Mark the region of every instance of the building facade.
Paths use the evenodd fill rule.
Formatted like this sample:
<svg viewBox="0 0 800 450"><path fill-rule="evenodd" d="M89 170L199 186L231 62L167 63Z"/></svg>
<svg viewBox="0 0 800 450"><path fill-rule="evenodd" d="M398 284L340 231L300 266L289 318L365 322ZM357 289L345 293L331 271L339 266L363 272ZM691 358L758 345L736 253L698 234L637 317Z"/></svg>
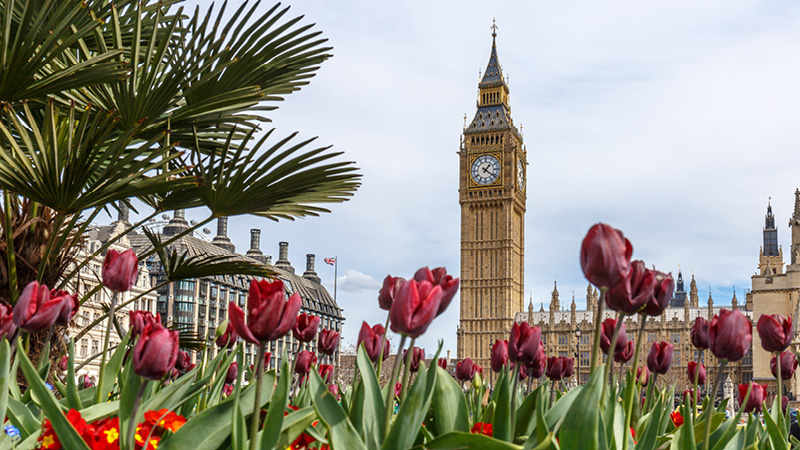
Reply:
<svg viewBox="0 0 800 450"><path fill-rule="evenodd" d="M491 346L496 340L506 338L513 323L515 313L524 308L524 219L526 207L526 179L527 157L521 134L512 119L509 98L509 89L500 66L496 44L496 27L493 36L489 62L478 86L477 110L473 119L464 129L459 154L460 173L459 198L461 213L460 321L457 333L457 351L459 360L468 357L483 367L489 367Z"/></svg>

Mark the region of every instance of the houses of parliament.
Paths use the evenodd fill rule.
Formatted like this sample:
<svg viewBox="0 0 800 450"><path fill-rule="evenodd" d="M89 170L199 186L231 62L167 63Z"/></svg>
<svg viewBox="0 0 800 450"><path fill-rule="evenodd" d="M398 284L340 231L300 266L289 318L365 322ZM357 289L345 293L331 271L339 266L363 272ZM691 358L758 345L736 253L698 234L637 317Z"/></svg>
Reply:
<svg viewBox="0 0 800 450"><path fill-rule="evenodd" d="M461 208L460 320L457 332L457 351L459 360L468 357L483 367L490 366L491 346L498 339L507 339L513 322L526 322L541 328L546 355L575 357L575 383L584 383L588 380L593 339L595 306L599 300L599 291L590 284L586 289L585 310L578 310L573 296L568 306L554 285L549 307L524 305L524 225L526 206L527 151L521 134L511 117L510 92L499 61L496 40L496 27L493 26L492 44L488 63L478 85L477 109L473 118L464 128L459 151L459 201ZM678 271L674 297L661 317L648 317L642 343L645 355L653 341L669 341L675 346L670 373L660 379L667 383L677 383L679 393L690 385L685 372L689 361L702 358L711 379L715 379L718 360L709 352L699 355L691 344L690 329L696 318L701 316L709 320L723 308L738 308L753 324L753 347L743 360L728 365L725 371L733 383L745 383L753 380L769 386L768 391L773 394L778 389L769 369L770 355L761 348L755 326L761 314L779 314L797 317L800 288L800 190L796 190L793 215L789 221L791 233L790 263L785 265L772 206L768 205L763 232L763 242L751 283L743 299L738 299L734 291L731 299L716 307L710 292L706 300L701 301L694 275L690 279L687 288L683 273ZM636 339L639 316L626 318L628 339ZM786 388L791 399L800 390L795 376ZM796 334L789 349L798 351L798 342ZM605 310L604 314L611 318L614 312Z"/></svg>

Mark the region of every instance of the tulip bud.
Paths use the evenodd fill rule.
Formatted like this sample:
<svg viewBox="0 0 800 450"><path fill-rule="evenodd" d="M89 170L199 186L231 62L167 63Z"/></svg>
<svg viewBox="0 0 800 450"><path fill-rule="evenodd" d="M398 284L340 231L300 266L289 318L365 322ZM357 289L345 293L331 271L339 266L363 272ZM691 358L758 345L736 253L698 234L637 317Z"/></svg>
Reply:
<svg viewBox="0 0 800 450"><path fill-rule="evenodd" d="M340 334L336 331L333 330L323 329L320 334L318 340L318 348L319 352L325 355L331 355L337 350L340 338Z"/></svg>
<svg viewBox="0 0 800 450"><path fill-rule="evenodd" d="M425 355L425 349L418 347L413 347L411 356L410 369L412 373L416 373L419 370L420 364L424 359ZM407 350L404 351L403 361L406 361Z"/></svg>
<svg viewBox="0 0 800 450"><path fill-rule="evenodd" d="M237 380L238 374L238 364L237 362L233 362L228 368L226 374L225 382L226 384L230 384Z"/></svg>
<svg viewBox="0 0 800 450"><path fill-rule="evenodd" d="M519 365L519 379L520 381L524 380L528 377L528 373L529 369L524 365ZM509 369L512 373L514 372L516 367L518 367L513 363L509 363ZM542 358L543 361L545 361L545 367L546 365L546 358ZM541 375L540 374L537 378L541 377ZM542 370L542 375L544 372L544 370Z"/></svg>
<svg viewBox="0 0 800 450"><path fill-rule="evenodd" d="M477 365L473 365L473 370L472 385L475 390L479 389L483 384L482 373L483 375L482 367Z"/></svg>
<svg viewBox="0 0 800 450"><path fill-rule="evenodd" d="M51 290L50 294L51 299L58 300L61 306L59 315L55 323L61 325L67 326L78 310L80 305L77 296L62 290Z"/></svg>
<svg viewBox="0 0 800 450"><path fill-rule="evenodd" d="M397 382L394 389L395 397L399 398L401 396L402 390L402 386L401 382Z"/></svg>
<svg viewBox="0 0 800 450"><path fill-rule="evenodd" d="M51 298L49 289L44 284L40 285L37 281L32 281L25 287L14 308L12 319L16 326L22 328L31 333L35 333L49 328L53 326L60 315L63 305L63 298L59 297L55 298Z"/></svg>
<svg viewBox="0 0 800 450"><path fill-rule="evenodd" d="M379 292L379 307L384 310L389 311L394 300L395 296L399 289L406 280L400 277L392 277L391 275L387 275L383 282L383 285Z"/></svg>
<svg viewBox="0 0 800 450"><path fill-rule="evenodd" d="M337 384L330 384L328 387L329 391L334 397L337 401L341 399L339 388Z"/></svg>
<svg viewBox="0 0 800 450"><path fill-rule="evenodd" d="M148 325L154 326L161 325L161 321L160 314L153 315L147 311L136 310L136 311L129 311L129 325L132 331L132 338L133 338L141 334L145 327Z"/></svg>
<svg viewBox="0 0 800 450"><path fill-rule="evenodd" d="M191 361L191 357L187 353L183 351L179 351L176 360L175 364L175 368L180 372L185 372L191 369L192 365Z"/></svg>
<svg viewBox="0 0 800 450"><path fill-rule="evenodd" d="M792 378L798 366L798 360L794 353L788 350L785 350L780 355L780 371L782 380L788 380ZM770 369L773 376L777 378L777 359L776 355L773 355L770 363Z"/></svg>
<svg viewBox="0 0 800 450"><path fill-rule="evenodd" d="M531 327L527 322L517 323L515 322L512 326L508 343L508 357L510 361L527 365L531 365L536 357L541 346L541 331L539 327Z"/></svg>
<svg viewBox="0 0 800 450"><path fill-rule="evenodd" d="M384 359L389 355L389 345L388 341L384 336L385 331L381 325L376 325L372 328L364 321L358 336L357 346L361 346L363 344L368 357L374 362L377 362L381 351L381 341L384 341Z"/></svg>
<svg viewBox="0 0 800 450"><path fill-rule="evenodd" d="M650 373L647 367L638 367L637 370L636 378L638 382L643 386L641 387L645 387L648 385L649 379L649 373Z"/></svg>
<svg viewBox="0 0 800 450"><path fill-rule="evenodd" d="M616 319L608 318L602 322L601 327L600 345L603 353L608 354L614 331L617 325ZM615 353L623 350L627 342L626 329L624 322L623 322L619 331L614 351Z"/></svg>
<svg viewBox="0 0 800 450"><path fill-rule="evenodd" d="M232 384L225 384L223 387L222 392L224 396L225 397L226 397L230 396L233 392L234 388Z"/></svg>
<svg viewBox="0 0 800 450"><path fill-rule="evenodd" d="M750 350L752 338L752 327L750 321L738 310L730 311L726 309L721 309L720 313L714 316L709 324L709 347L712 352L717 358L729 361L737 361L742 359L746 353Z"/></svg>
<svg viewBox="0 0 800 450"><path fill-rule="evenodd" d="M691 340L693 345L700 350L704 350L709 348L708 323L702 316L698 316L691 328Z"/></svg>
<svg viewBox="0 0 800 450"><path fill-rule="evenodd" d="M427 267L423 267L415 273L414 278L417 282L425 281L429 281L435 286L437 285L441 287L443 294L437 315L441 315L447 308L458 289L459 283L459 279L448 275L445 268L441 267L431 270Z"/></svg>
<svg viewBox="0 0 800 450"><path fill-rule="evenodd" d="M640 260L631 262L631 269L625 280L614 287L608 290L605 299L608 306L611 310L622 312L628 315L636 314L644 308L648 301L652 298L655 287L655 278L653 273L645 267L645 263Z"/></svg>
<svg viewBox="0 0 800 450"><path fill-rule="evenodd" d="M687 372L689 379L690 384L693 384L695 382L695 378L697 375L697 385L705 385L706 380L707 376L705 366L694 361L690 361L687 368Z"/></svg>
<svg viewBox="0 0 800 450"><path fill-rule="evenodd" d="M647 359L647 365L650 372L663 375L667 373L672 362L673 350L673 344L664 341L653 343Z"/></svg>
<svg viewBox="0 0 800 450"><path fill-rule="evenodd" d="M135 284L138 272L138 259L133 249L129 249L119 254L115 249L110 249L106 254L102 269L102 282L105 287L115 292L124 292L129 290Z"/></svg>
<svg viewBox="0 0 800 450"><path fill-rule="evenodd" d="M302 313L297 317L297 321L292 331L292 333L295 339L301 342L311 342L316 336L321 320L318 316L308 315L310 314Z"/></svg>
<svg viewBox="0 0 800 450"><path fill-rule="evenodd" d="M444 358L439 358L437 362L438 366L445 370L447 369L447 360Z"/></svg>
<svg viewBox="0 0 800 450"><path fill-rule="evenodd" d="M757 323L757 329L761 342L762 347L769 352L776 353L781 352L787 348L791 342L792 338L792 321L791 316L783 317L780 315L777 314L773 315L761 315Z"/></svg>
<svg viewBox="0 0 800 450"><path fill-rule="evenodd" d="M390 311L391 323L391 329L396 332L413 338L417 338L424 333L437 314L442 297L442 289L438 286L434 286L428 281L417 282L416 280L409 280L400 287Z"/></svg>
<svg viewBox="0 0 800 450"><path fill-rule="evenodd" d="M318 367L318 371L320 375L327 384L331 383L333 377L334 367L328 364L322 364Z"/></svg>
<svg viewBox="0 0 800 450"><path fill-rule="evenodd" d="M228 320L224 320L216 330L216 345L221 349L229 349L234 347L239 337L235 330L232 322Z"/></svg>
<svg viewBox="0 0 800 450"><path fill-rule="evenodd" d="M5 337L10 340L16 331L17 327L14 322L13 313L13 309L10 305L0 304L0 339L3 339Z"/></svg>
<svg viewBox="0 0 800 450"><path fill-rule="evenodd" d="M303 350L298 354L295 366L295 373L304 376L308 374L311 369L311 366L317 362L317 357L311 351Z"/></svg>
<svg viewBox="0 0 800 450"><path fill-rule="evenodd" d="M558 357L552 356L548 358L547 365L546 374L549 379L553 381L558 381L566 377L566 372L567 358L563 357Z"/></svg>
<svg viewBox="0 0 800 450"><path fill-rule="evenodd" d="M751 382L750 384L739 384L738 389L738 401L744 413L755 412L761 412L763 402L766 397L766 385L762 385ZM747 394L749 388L751 390L746 404L742 405Z"/></svg>
<svg viewBox="0 0 800 450"><path fill-rule="evenodd" d="M506 340L496 340L496 341L492 348L491 357L491 369L495 372L500 372L502 368L508 365L508 344Z"/></svg>
<svg viewBox="0 0 800 450"><path fill-rule="evenodd" d="M251 280L247 305L248 311L247 322L245 323L244 311L234 302L230 302L229 309L229 317L238 335L248 342L255 344L275 340L288 334L294 327L297 321L297 316L303 301L299 295L295 293L287 299L282 280L271 282L264 280Z"/></svg>
<svg viewBox="0 0 800 450"><path fill-rule="evenodd" d="M538 351L537 349L536 353L530 364L521 364L520 367L522 369L527 369L528 373L531 377L536 379L540 378L545 374L546 368L547 358L544 352L543 347L540 340Z"/></svg>
<svg viewBox="0 0 800 450"><path fill-rule="evenodd" d="M612 288L623 282L630 272L630 260L632 253L632 247L629 241L624 237L622 232L605 224L599 223L590 228L582 243L580 255L581 267L586 278L594 285L601 288Z"/></svg>
<svg viewBox="0 0 800 450"><path fill-rule="evenodd" d="M787 396L782 396L781 400L781 404L782 410L784 413L785 414L787 410L789 404L789 400Z"/></svg>
<svg viewBox="0 0 800 450"><path fill-rule="evenodd" d="M633 357L634 351L634 343L632 340L628 340L622 350L614 353L614 361L621 363L626 363Z"/></svg>
<svg viewBox="0 0 800 450"><path fill-rule="evenodd" d="M135 372L143 377L154 380L161 380L175 365L179 350L179 332L167 330L160 325L154 325L148 324L142 332L134 347L132 361Z"/></svg>
<svg viewBox="0 0 800 450"><path fill-rule="evenodd" d="M67 371L69 362L68 360L68 356L64 355L60 360L58 365L58 369L63 372Z"/></svg>
<svg viewBox="0 0 800 450"><path fill-rule="evenodd" d="M673 296L674 288L674 280L671 274L666 274L656 270L652 270L655 278L655 286L653 295L642 310L641 312L650 316L659 316L668 307L669 303Z"/></svg>
<svg viewBox="0 0 800 450"><path fill-rule="evenodd" d="M471 381L476 371L474 368L474 364L470 357L458 362L456 366L455 374L457 379L461 381Z"/></svg>

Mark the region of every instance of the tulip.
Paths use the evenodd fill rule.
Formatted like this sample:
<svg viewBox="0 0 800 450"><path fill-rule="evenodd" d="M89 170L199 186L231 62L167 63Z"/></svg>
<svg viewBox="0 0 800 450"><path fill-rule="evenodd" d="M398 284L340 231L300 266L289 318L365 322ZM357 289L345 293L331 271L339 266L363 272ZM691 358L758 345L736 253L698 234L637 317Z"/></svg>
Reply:
<svg viewBox="0 0 800 450"><path fill-rule="evenodd" d="M58 364L58 369L63 372L67 371L69 362L68 360L68 356L64 355L60 360Z"/></svg>
<svg viewBox="0 0 800 450"><path fill-rule="evenodd" d="M224 331L218 331L218 335L216 339L216 345L221 349L229 349L234 347L239 337L234 328L232 321L227 321L226 327Z"/></svg>
<svg viewBox="0 0 800 450"><path fill-rule="evenodd" d="M636 378L639 383L644 387L648 386L649 379L649 375L650 373L647 367L641 367L637 368Z"/></svg>
<svg viewBox="0 0 800 450"><path fill-rule="evenodd" d="M544 352L543 346L542 346L540 341L538 349L531 363L527 364L521 364L519 369L527 369L527 370L532 378L541 378L545 374L546 368L547 358Z"/></svg>
<svg viewBox="0 0 800 450"><path fill-rule="evenodd" d="M568 358L564 357L564 362L563 377L564 379L568 379L573 375L574 369L574 358Z"/></svg>
<svg viewBox="0 0 800 450"><path fill-rule="evenodd" d="M750 321L738 310L730 311L726 309L721 309L720 313L714 316L709 324L709 347L712 352L717 358L729 361L737 361L743 358L746 353L750 350L752 338L752 327Z"/></svg>
<svg viewBox="0 0 800 450"><path fill-rule="evenodd" d="M614 353L614 360L619 363L623 364L628 362L633 357L634 353L634 343L632 340L628 340L622 350Z"/></svg>
<svg viewBox="0 0 800 450"><path fill-rule="evenodd" d="M341 399L339 388L337 384L330 384L328 387L329 391L334 397L337 401Z"/></svg>
<svg viewBox="0 0 800 450"><path fill-rule="evenodd" d="M613 288L625 280L631 269L630 259L633 251L630 243L624 236L622 232L605 224L599 223L590 228L582 243L580 255L581 267L586 278L594 285L601 288Z"/></svg>
<svg viewBox="0 0 800 450"><path fill-rule="evenodd" d="M78 311L80 305L77 296L62 290L51 290L50 295L52 299L60 299L61 309L58 317L55 323L61 325L67 326L69 322Z"/></svg>
<svg viewBox="0 0 800 450"><path fill-rule="evenodd" d="M792 378L798 366L798 362L797 358L793 352L786 350L779 355L780 359L780 372L782 380L788 380ZM770 364L770 369L773 376L777 378L777 356L773 354Z"/></svg>
<svg viewBox="0 0 800 450"><path fill-rule="evenodd" d="M411 355L410 369L412 373L416 373L419 370L420 364L425 358L425 350L422 348L414 346ZM407 360L406 359L407 350L404 351L403 361Z"/></svg>
<svg viewBox="0 0 800 450"><path fill-rule="evenodd" d="M766 385L760 385L751 381L750 385L746 384L739 384L738 389L738 401L744 413L755 412L760 412L762 409L762 404L766 397ZM750 394L746 404L742 405L747 394L748 388L750 388Z"/></svg>
<svg viewBox="0 0 800 450"><path fill-rule="evenodd" d="M16 331L17 327L14 321L13 314L13 309L11 306L0 303L0 339L6 337L10 340Z"/></svg>
<svg viewBox="0 0 800 450"><path fill-rule="evenodd" d="M402 390L402 386L401 382L397 382L394 389L395 397L399 398L401 396Z"/></svg>
<svg viewBox="0 0 800 450"><path fill-rule="evenodd" d="M377 362L379 356L381 351L381 341L383 341L384 347L384 360L389 354L389 342L384 336L385 331L382 325L376 325L372 328L364 321L358 336L357 345L359 347L363 343L367 355L373 362Z"/></svg>
<svg viewBox="0 0 800 450"><path fill-rule="evenodd" d="M334 367L328 364L322 364L318 367L318 371L320 375L327 384L331 383L333 377Z"/></svg>
<svg viewBox="0 0 800 450"><path fill-rule="evenodd" d="M238 364L237 362L233 362L229 367L226 373L225 384L230 384L237 380L238 374Z"/></svg>
<svg viewBox="0 0 800 450"><path fill-rule="evenodd" d="M159 324L155 325L148 324L142 332L133 349L132 361L135 372L143 377L154 380L161 380L175 365L179 350L179 332L167 330Z"/></svg>
<svg viewBox="0 0 800 450"><path fill-rule="evenodd" d="M447 359L443 358L438 358L437 365L438 363L438 366L445 370L447 369Z"/></svg>
<svg viewBox="0 0 800 450"><path fill-rule="evenodd" d="M271 352L265 352L264 359L264 370L268 369L271 358ZM254 364L250 364L249 369L251 373L254 373L254 368L255 368Z"/></svg>
<svg viewBox="0 0 800 450"><path fill-rule="evenodd" d="M234 388L232 384L225 384L223 387L222 392L225 397L226 397L230 396L233 392Z"/></svg>
<svg viewBox="0 0 800 450"><path fill-rule="evenodd" d="M383 282L383 285L379 292L379 307L384 310L389 311L396 295L399 289L406 280L400 277L392 277L391 275L387 275Z"/></svg>
<svg viewBox="0 0 800 450"><path fill-rule="evenodd" d="M691 340L693 345L700 350L704 350L709 348L708 323L702 316L698 316L691 328Z"/></svg>
<svg viewBox="0 0 800 450"><path fill-rule="evenodd" d="M480 389L483 384L483 370L481 366L474 364L473 367L473 372L472 385L475 390Z"/></svg>
<svg viewBox="0 0 800 450"><path fill-rule="evenodd" d="M664 341L653 343L647 358L647 363L648 369L652 373L665 375L668 371L672 361L673 351L673 344Z"/></svg>
<svg viewBox="0 0 800 450"><path fill-rule="evenodd" d="M673 296L674 288L674 280L671 274L666 274L656 270L652 270L655 280L655 286L653 295L642 310L641 312L650 316L659 316L668 307L669 303Z"/></svg>
<svg viewBox="0 0 800 450"><path fill-rule="evenodd" d="M697 377L697 385L704 385L707 377L706 370L705 366L694 361L690 361L688 364L687 371L690 383L694 384L695 380L696 375Z"/></svg>
<svg viewBox="0 0 800 450"><path fill-rule="evenodd" d="M423 267L416 272L414 278L417 282L425 281L429 281L435 286L437 285L441 287L443 294L436 316L440 315L446 310L458 289L460 282L458 278L454 278L448 274L445 268L441 267L431 270L427 267Z"/></svg>
<svg viewBox="0 0 800 450"><path fill-rule="evenodd" d="M414 280L409 280L400 287L390 311L391 329L396 332L414 338L418 337L424 333L437 314L442 297L442 290L440 286L435 286L427 281L418 282Z"/></svg>
<svg viewBox="0 0 800 450"><path fill-rule="evenodd" d="M781 401L781 407L783 412L786 413L789 404L789 400L787 396L782 396Z"/></svg>
<svg viewBox="0 0 800 450"><path fill-rule="evenodd" d="M160 314L153 315L147 311L136 310L136 311L129 311L129 325L132 331L132 337L135 337L141 334L145 327L148 325L154 326L161 325L161 321Z"/></svg>
<svg viewBox="0 0 800 450"><path fill-rule="evenodd" d="M12 316L14 324L18 327L22 328L31 333L33 333L47 329L53 326L60 315L63 305L64 299L61 297L51 298L49 289L44 284L40 285L37 281L32 281L25 287L16 304Z"/></svg>
<svg viewBox="0 0 800 450"><path fill-rule="evenodd" d="M78 376L78 388L82 390L84 389L88 389L94 386L94 381L87 375L83 374Z"/></svg>
<svg viewBox="0 0 800 450"><path fill-rule="evenodd" d="M791 316L784 317L780 315L777 314L773 315L761 315L757 323L757 329L761 342L762 347L769 352L776 353L781 352L787 348L791 342L792 338L792 321Z"/></svg>
<svg viewBox="0 0 800 450"><path fill-rule="evenodd" d="M611 340L615 329L617 325L617 320L613 318L607 318L602 322L601 327L600 345L603 353L608 354ZM624 322L623 322L619 331L614 351L615 353L623 350L627 342L626 329Z"/></svg>
<svg viewBox="0 0 800 450"><path fill-rule="evenodd" d="M695 393L693 389L685 389L682 397L684 402L688 397L691 405L693 405L697 403L697 397L698 397L697 393Z"/></svg>
<svg viewBox="0 0 800 450"><path fill-rule="evenodd" d="M539 327L531 327L526 321L519 324L515 322L512 327L508 343L508 357L510 361L527 365L533 364L534 359L537 355L538 350L541 348L541 331Z"/></svg>
<svg viewBox="0 0 800 450"><path fill-rule="evenodd" d="M138 268L138 259L133 249L129 249L119 254L115 249L110 249L106 254L102 269L102 282L105 287L115 292L124 292L130 290L135 283L137 278Z"/></svg>
<svg viewBox="0 0 800 450"><path fill-rule="evenodd" d="M558 381L562 379L565 375L565 371L566 357L558 357L552 356L548 358L547 365L546 373L547 377L553 381Z"/></svg>
<svg viewBox="0 0 800 450"><path fill-rule="evenodd" d="M311 315L302 312L297 318L297 322L293 328L292 333L295 339L301 342L310 342L315 338L321 321L320 317Z"/></svg>
<svg viewBox="0 0 800 450"><path fill-rule="evenodd" d="M304 376L308 374L311 368L311 366L317 362L317 357L311 351L303 350L298 354L295 366L295 373Z"/></svg>
<svg viewBox="0 0 800 450"><path fill-rule="evenodd" d="M334 330L323 329L320 334L318 340L318 348L319 352L325 355L331 355L337 350L339 343L340 337L340 333Z"/></svg>
<svg viewBox="0 0 800 450"><path fill-rule="evenodd" d="M466 358L463 360L458 362L456 366L455 374L457 379L461 381L471 381L477 371L471 358Z"/></svg>
<svg viewBox="0 0 800 450"><path fill-rule="evenodd" d="M672 420L673 424L676 428L681 426L684 422L684 420L679 410L678 410L671 412L670 416Z"/></svg>
<svg viewBox="0 0 800 450"><path fill-rule="evenodd" d="M286 335L294 328L302 302L301 297L296 292L287 300L282 281L251 280L247 305L248 311L247 323L245 323L244 311L234 302L230 302L229 309L229 317L237 333L246 341L255 344L275 340Z"/></svg>
<svg viewBox="0 0 800 450"><path fill-rule="evenodd" d="M495 372L500 372L502 368L508 365L508 344L506 340L496 340L496 341L492 348L491 357L491 369Z"/></svg>
<svg viewBox="0 0 800 450"><path fill-rule="evenodd" d="M609 308L613 310L622 312L628 315L632 315L640 312L653 296L655 285L655 278L653 273L645 267L645 263L640 260L631 262L631 269L629 274L623 282L608 290L605 299Z"/></svg>
<svg viewBox="0 0 800 450"><path fill-rule="evenodd" d="M192 365L190 356L185 351L179 351L176 360L175 364L175 368L180 372L186 372L191 369Z"/></svg>

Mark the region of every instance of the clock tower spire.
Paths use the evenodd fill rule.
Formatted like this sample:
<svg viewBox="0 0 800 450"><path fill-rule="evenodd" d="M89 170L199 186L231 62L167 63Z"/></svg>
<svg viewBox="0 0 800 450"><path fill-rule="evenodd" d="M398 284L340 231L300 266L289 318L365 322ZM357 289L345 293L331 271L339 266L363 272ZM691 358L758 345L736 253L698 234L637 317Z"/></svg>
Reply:
<svg viewBox="0 0 800 450"><path fill-rule="evenodd" d="M503 75L496 46L497 26L492 26L492 44L489 61L478 85L477 111L465 129L459 154L460 166L459 200L461 207L461 268L460 319L458 335L458 358L470 357L480 366L489 367L491 348L496 339L507 339L515 313L524 309L524 218L526 207L526 176L527 158L522 136L512 120L508 85Z"/></svg>

